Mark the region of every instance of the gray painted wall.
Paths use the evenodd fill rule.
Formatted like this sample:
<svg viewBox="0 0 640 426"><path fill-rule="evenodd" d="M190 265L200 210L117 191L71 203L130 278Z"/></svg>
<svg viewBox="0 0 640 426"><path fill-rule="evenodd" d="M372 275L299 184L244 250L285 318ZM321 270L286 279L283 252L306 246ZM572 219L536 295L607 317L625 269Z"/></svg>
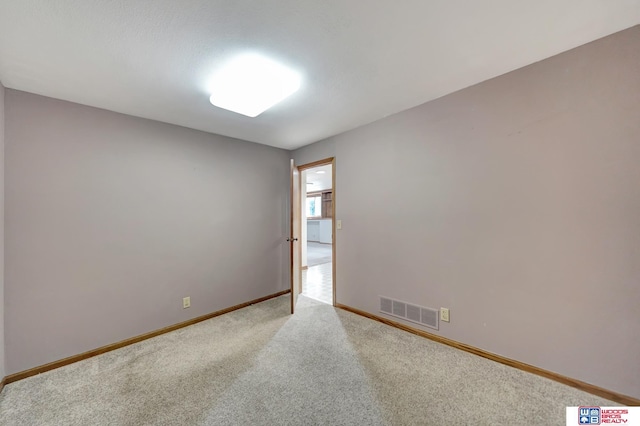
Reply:
<svg viewBox="0 0 640 426"><path fill-rule="evenodd" d="M335 138L329 139L312 144L293 151L293 155L296 165L304 165L316 161L332 157L335 157Z"/></svg>
<svg viewBox="0 0 640 426"><path fill-rule="evenodd" d="M298 164L336 155L337 219L343 220L343 229L337 232L337 301L378 315L379 294L431 307L450 307L451 323L441 323L439 335L635 397L640 397L640 25L636 27L294 152Z"/></svg>
<svg viewBox="0 0 640 426"><path fill-rule="evenodd" d="M7 375L283 290L288 287L286 210L289 187L289 152L282 150L7 89L6 94L6 371ZM183 296L190 296L192 308L182 309Z"/></svg>
<svg viewBox="0 0 640 426"><path fill-rule="evenodd" d="M5 123L5 110L4 105L5 93L5 89L0 81L0 380L5 377L5 342L4 307L4 220L4 153L5 139L4 135Z"/></svg>

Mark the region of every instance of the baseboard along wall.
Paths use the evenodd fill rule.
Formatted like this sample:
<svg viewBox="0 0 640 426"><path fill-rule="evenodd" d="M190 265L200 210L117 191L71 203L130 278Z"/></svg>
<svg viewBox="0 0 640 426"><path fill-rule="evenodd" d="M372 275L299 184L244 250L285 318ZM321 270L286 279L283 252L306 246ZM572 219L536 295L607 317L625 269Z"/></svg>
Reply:
<svg viewBox="0 0 640 426"><path fill-rule="evenodd" d="M640 406L640 399L609 390L572 378L499 355L450 339L446 338L391 320L346 305L336 304L336 307L350 312L385 324L440 343L486 358L536 375L544 377L591 394L605 398L627 406Z"/></svg>
<svg viewBox="0 0 640 426"><path fill-rule="evenodd" d="M0 383L0 393L4 385L55 369L108 352L136 343L173 331L240 309L255 304L290 293L291 289L287 289L279 292L256 299L217 311L157 330L127 339L79 354L9 375L5 377Z"/></svg>
<svg viewBox="0 0 640 426"><path fill-rule="evenodd" d="M446 345L528 372L544 377L591 394L596 395L627 406L640 406L640 399L609 390L572 378L499 355L409 326L342 304L335 304L336 307L344 310ZM6 376L0 382L0 393L5 385L29 377L105 353L182 328L261 302L290 293L290 289L259 298L166 327L76 355Z"/></svg>

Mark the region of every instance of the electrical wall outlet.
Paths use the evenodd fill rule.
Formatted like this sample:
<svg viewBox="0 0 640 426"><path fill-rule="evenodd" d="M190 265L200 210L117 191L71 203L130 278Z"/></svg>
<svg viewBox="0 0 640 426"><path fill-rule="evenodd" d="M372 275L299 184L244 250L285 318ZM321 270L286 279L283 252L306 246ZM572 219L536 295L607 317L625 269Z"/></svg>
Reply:
<svg viewBox="0 0 640 426"><path fill-rule="evenodd" d="M449 322L450 321L449 310L448 308L440 308L440 320L445 322Z"/></svg>
<svg viewBox="0 0 640 426"><path fill-rule="evenodd" d="M183 300L183 309L185 308L189 308L190 306L190 297L184 297Z"/></svg>

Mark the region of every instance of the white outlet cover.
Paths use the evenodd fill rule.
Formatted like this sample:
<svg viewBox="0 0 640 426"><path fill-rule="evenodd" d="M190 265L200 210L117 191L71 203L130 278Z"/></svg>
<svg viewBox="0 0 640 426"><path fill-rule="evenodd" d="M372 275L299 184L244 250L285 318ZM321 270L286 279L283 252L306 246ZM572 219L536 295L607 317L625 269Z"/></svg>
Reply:
<svg viewBox="0 0 640 426"><path fill-rule="evenodd" d="M447 308L441 308L440 311L440 317L441 321L448 322L449 322L449 309Z"/></svg>

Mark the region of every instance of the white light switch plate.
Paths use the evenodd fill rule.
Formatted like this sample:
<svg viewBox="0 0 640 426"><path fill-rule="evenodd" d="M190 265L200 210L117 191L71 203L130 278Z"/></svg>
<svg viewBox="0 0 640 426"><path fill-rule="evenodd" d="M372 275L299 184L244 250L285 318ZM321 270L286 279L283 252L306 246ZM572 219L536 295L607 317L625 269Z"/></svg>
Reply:
<svg viewBox="0 0 640 426"><path fill-rule="evenodd" d="M342 222L341 220L337 220L336 225L336 226L338 230L342 229Z"/></svg>

